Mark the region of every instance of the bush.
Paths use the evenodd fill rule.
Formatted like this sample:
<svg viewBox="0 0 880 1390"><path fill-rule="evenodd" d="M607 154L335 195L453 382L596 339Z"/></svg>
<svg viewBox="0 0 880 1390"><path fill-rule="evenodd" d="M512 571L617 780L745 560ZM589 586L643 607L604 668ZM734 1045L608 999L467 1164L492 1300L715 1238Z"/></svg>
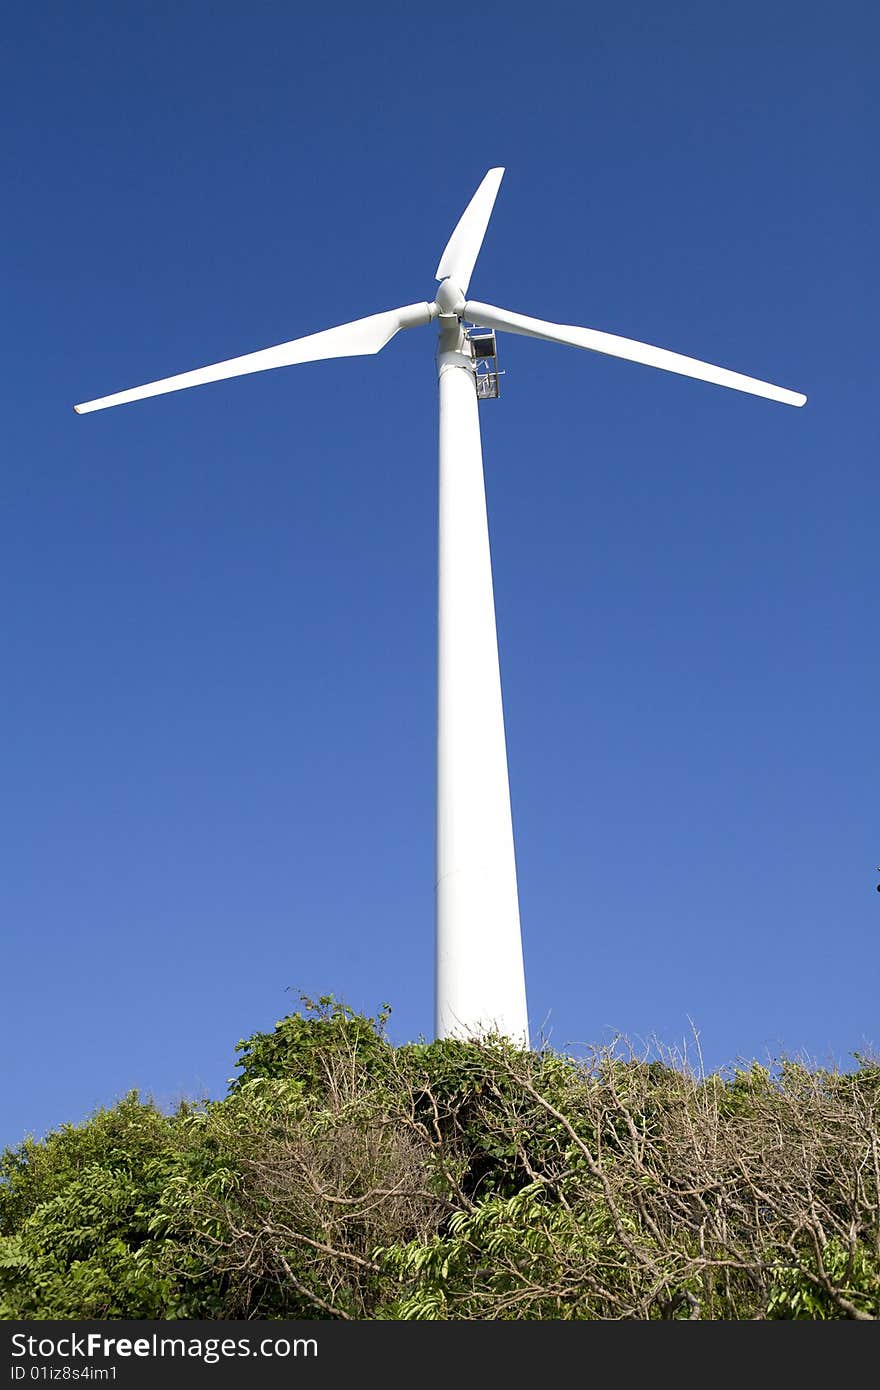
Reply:
<svg viewBox="0 0 880 1390"><path fill-rule="evenodd" d="M64 1126L39 1142L29 1139L0 1158L0 1318L708 1319L873 1319L880 1313L880 1065L859 1055L851 1073L816 1069L794 1059L704 1076L665 1058L647 1060L619 1044L578 1059L548 1050L521 1051L499 1038L391 1046L384 1031L388 1010L363 1018L328 995L239 1044L238 1072L225 1099L164 1114L134 1093L79 1126Z"/></svg>

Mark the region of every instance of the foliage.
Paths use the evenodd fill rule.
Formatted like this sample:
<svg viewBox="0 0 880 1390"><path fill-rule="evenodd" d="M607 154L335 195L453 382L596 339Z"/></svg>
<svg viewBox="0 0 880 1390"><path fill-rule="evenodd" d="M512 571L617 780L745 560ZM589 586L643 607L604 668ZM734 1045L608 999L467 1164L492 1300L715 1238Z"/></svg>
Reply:
<svg viewBox="0 0 880 1390"><path fill-rule="evenodd" d="M238 1073L224 1099L166 1114L134 1093L78 1126L65 1125L38 1142L31 1139L0 1157L0 1318L680 1319L873 1319L880 1308L880 1065L858 1054L852 1072L818 1069L794 1058L702 1076L677 1059L642 1057L621 1043L578 1057L517 1049L500 1037L391 1046L386 1035L387 1005L367 1019L327 995L238 1044Z"/></svg>
<svg viewBox="0 0 880 1390"><path fill-rule="evenodd" d="M39 1143L27 1139L17 1150L4 1153L0 1166L0 1315L6 1318L63 1318L162 1317L174 1300L149 1234L150 1216L175 1162L170 1142L172 1123L149 1103L143 1104L133 1092L111 1110L100 1110L84 1127L64 1126Z"/></svg>
<svg viewBox="0 0 880 1390"><path fill-rule="evenodd" d="M233 1092L256 1078L279 1079L296 1082L305 1094L318 1100L333 1081L339 1065L356 1059L358 1066L380 1075L386 1070L391 1049L384 1035L385 1024L390 1013L389 1005L383 1005L375 1018L360 1016L332 995L320 996L316 1002L303 995L300 1000L305 1012L292 1014L277 1022L272 1033L258 1033L235 1045L240 1057L235 1066L243 1073L229 1083Z"/></svg>

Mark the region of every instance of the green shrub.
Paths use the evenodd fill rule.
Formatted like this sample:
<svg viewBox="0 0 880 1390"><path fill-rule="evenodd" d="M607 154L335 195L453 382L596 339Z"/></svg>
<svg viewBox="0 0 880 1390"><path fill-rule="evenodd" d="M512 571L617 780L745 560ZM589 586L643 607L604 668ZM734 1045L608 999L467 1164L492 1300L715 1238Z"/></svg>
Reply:
<svg viewBox="0 0 880 1390"><path fill-rule="evenodd" d="M166 1114L134 1093L85 1121L24 1142L0 1157L0 1318L633 1319L872 1319L880 1313L880 1160L880 1065L858 1054L851 1072L813 1068L794 1058L703 1076L663 1058L647 1059L618 1044L581 1057L517 1049L500 1037L391 1046L386 1035L387 1006L369 1019L326 996L237 1045L239 1073L223 1099Z"/></svg>

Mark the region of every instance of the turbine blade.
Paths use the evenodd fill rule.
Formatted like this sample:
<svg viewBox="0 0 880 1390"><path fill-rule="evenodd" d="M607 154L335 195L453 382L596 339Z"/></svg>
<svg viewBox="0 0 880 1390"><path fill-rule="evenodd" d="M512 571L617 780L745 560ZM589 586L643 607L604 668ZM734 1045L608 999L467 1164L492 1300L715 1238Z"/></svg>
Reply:
<svg viewBox="0 0 880 1390"><path fill-rule="evenodd" d="M465 305L464 316L476 324L496 330L506 331L588 350L636 362L794 406L803 406L807 398L802 394L693 358L630 339L583 327L554 324L469 300Z"/></svg>
<svg viewBox="0 0 880 1390"><path fill-rule="evenodd" d="M431 307L425 302L374 315L262 350L156 381L73 406L78 415L137 400L233 377L311 361L377 353L402 329L429 323L432 317Z"/></svg>
<svg viewBox="0 0 880 1390"><path fill-rule="evenodd" d="M448 277L466 294L472 272L482 245L504 171L502 166L488 171L458 222L449 240L438 265L436 275L438 281Z"/></svg>

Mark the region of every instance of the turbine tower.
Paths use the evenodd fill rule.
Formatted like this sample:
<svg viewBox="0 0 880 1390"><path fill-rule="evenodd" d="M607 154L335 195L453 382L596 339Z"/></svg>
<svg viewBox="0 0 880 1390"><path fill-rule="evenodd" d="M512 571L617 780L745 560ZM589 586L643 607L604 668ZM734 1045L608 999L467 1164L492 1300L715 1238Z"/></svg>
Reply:
<svg viewBox="0 0 880 1390"><path fill-rule="evenodd" d="M466 294L505 170L489 169L455 228L438 265L436 299L377 314L276 346L76 405L81 414L240 375L317 360L378 353L399 331L438 321L437 365L439 397L438 623L435 1006L437 1037L474 1037L496 1032L527 1048L528 1020L478 409L478 401L499 395L495 331L506 331L622 358L795 406L806 403L804 395L670 351L593 329L550 323L468 299Z"/></svg>

